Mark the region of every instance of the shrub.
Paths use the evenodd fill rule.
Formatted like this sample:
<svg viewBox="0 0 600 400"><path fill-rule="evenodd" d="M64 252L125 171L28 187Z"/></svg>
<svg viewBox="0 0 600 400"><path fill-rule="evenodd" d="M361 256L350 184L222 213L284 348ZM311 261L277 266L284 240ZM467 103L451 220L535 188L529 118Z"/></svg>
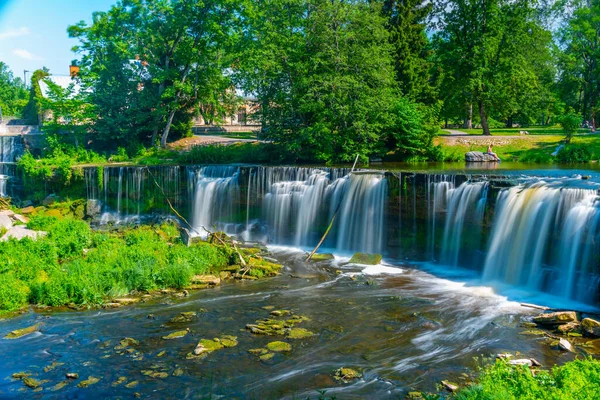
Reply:
<svg viewBox="0 0 600 400"><path fill-rule="evenodd" d="M556 156L556 160L560 163L586 163L590 161L592 157L592 155L590 151L587 147L575 145L568 145L561 149Z"/></svg>
<svg viewBox="0 0 600 400"><path fill-rule="evenodd" d="M27 285L9 273L10 274L0 274L0 311L11 311L16 310L27 304L29 293L29 289Z"/></svg>
<svg viewBox="0 0 600 400"><path fill-rule="evenodd" d="M557 119L560 125L561 125L565 134L565 139L566 143L570 143L573 136L581 125L582 120L581 116L577 114L571 109Z"/></svg>

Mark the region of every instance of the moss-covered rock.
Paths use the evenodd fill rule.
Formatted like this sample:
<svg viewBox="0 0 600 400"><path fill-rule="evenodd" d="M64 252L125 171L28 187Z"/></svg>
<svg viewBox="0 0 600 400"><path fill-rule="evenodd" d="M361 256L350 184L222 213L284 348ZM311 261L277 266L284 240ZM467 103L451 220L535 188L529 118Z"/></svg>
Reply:
<svg viewBox="0 0 600 400"><path fill-rule="evenodd" d="M582 321L581 325L585 333L591 336L596 337L600 337L600 322L590 318L584 318Z"/></svg>
<svg viewBox="0 0 600 400"><path fill-rule="evenodd" d="M22 337L33 333L39 331L41 324L39 323L25 328L14 330L9 333L5 336L5 339L17 339Z"/></svg>
<svg viewBox="0 0 600 400"><path fill-rule="evenodd" d="M168 377L169 375L168 373L164 372L149 370L142 370L141 373L146 376L148 376L154 378L158 378L163 379Z"/></svg>
<svg viewBox="0 0 600 400"><path fill-rule="evenodd" d="M571 311L560 311L562 312L543 313L533 318L534 322L540 325L559 325L571 322L577 321L577 317L575 312Z"/></svg>
<svg viewBox="0 0 600 400"><path fill-rule="evenodd" d="M326 261L334 260L336 258L330 253L322 253L324 254L316 253L318 254L314 254L311 258L311 261L315 262L319 262Z"/></svg>
<svg viewBox="0 0 600 400"><path fill-rule="evenodd" d="M173 371L172 375L176 377L181 376L184 374L184 370L181 368L177 368Z"/></svg>
<svg viewBox="0 0 600 400"><path fill-rule="evenodd" d="M186 336L189 332L191 330L187 329L186 330L178 331L172 333L168 335L162 337L162 339L166 340L170 340L182 338Z"/></svg>
<svg viewBox="0 0 600 400"><path fill-rule="evenodd" d="M353 369L345 367L342 367L335 371L333 376L336 380L344 382L348 382L352 380L361 378L362 374L359 372Z"/></svg>
<svg viewBox="0 0 600 400"><path fill-rule="evenodd" d="M30 373L22 372L16 372L18 373L14 373L10 376L14 379L16 379L20 380L30 376L32 375Z"/></svg>
<svg viewBox="0 0 600 400"><path fill-rule="evenodd" d="M380 254L355 253L351 259L350 258L349 263L357 264L370 265L376 265L380 263L382 259L382 255Z"/></svg>
<svg viewBox="0 0 600 400"><path fill-rule="evenodd" d="M226 348L234 347L238 345L237 337L228 335L224 335L219 338L218 339L222 346Z"/></svg>
<svg viewBox="0 0 600 400"><path fill-rule="evenodd" d="M138 340L131 338L127 337L118 342L121 343L113 348L116 350L122 350L130 346L138 346L140 341L136 341Z"/></svg>
<svg viewBox="0 0 600 400"><path fill-rule="evenodd" d="M207 339L201 339L196 347L193 352L194 355L201 355L205 353L208 353L219 350L224 348L223 344L218 341Z"/></svg>
<svg viewBox="0 0 600 400"><path fill-rule="evenodd" d="M267 353L262 355L258 358L262 361L267 361L273 358L275 354L273 353Z"/></svg>
<svg viewBox="0 0 600 400"><path fill-rule="evenodd" d="M100 381L100 378L92 377L94 376L89 376L87 380L81 381L78 385L79 388L86 388Z"/></svg>
<svg viewBox="0 0 600 400"><path fill-rule="evenodd" d="M60 366L64 365L64 363L57 362L53 362L53 363L49 365L44 368L44 372L49 372L55 369Z"/></svg>
<svg viewBox="0 0 600 400"><path fill-rule="evenodd" d="M292 346L288 343L280 341L274 341L276 342L271 342L267 344L267 349L273 352L288 352L292 350Z"/></svg>
<svg viewBox="0 0 600 400"><path fill-rule="evenodd" d="M70 383L70 381L66 380L65 380L58 383L50 388L51 391L57 391L62 389Z"/></svg>
<svg viewBox="0 0 600 400"><path fill-rule="evenodd" d="M254 349L249 349L248 352L255 355L262 355L268 353L268 350L264 348L258 348Z"/></svg>
<svg viewBox="0 0 600 400"><path fill-rule="evenodd" d="M287 310L274 310L270 312L271 315L276 316L285 316L291 314L291 311Z"/></svg>
<svg viewBox="0 0 600 400"><path fill-rule="evenodd" d="M126 388L132 388L136 387L139 383L139 381L133 381L125 385Z"/></svg>
<svg viewBox="0 0 600 400"><path fill-rule="evenodd" d="M291 339L302 339L314 336L315 335L314 333L303 328L293 328L288 332L287 337Z"/></svg>
<svg viewBox="0 0 600 400"><path fill-rule="evenodd" d="M24 377L22 380L24 385L26 386L34 389L39 387L41 384L41 382L36 380L36 379L29 377Z"/></svg>
<svg viewBox="0 0 600 400"><path fill-rule="evenodd" d="M197 313L193 311L189 311L191 312L182 312L178 315L172 318L169 322L176 323L185 323L193 321L197 315Z"/></svg>

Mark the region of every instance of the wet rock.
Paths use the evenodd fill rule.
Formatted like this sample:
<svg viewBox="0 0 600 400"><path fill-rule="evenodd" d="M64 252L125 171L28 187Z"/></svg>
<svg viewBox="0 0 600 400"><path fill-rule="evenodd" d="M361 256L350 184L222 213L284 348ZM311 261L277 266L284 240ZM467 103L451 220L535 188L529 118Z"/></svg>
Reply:
<svg viewBox="0 0 600 400"><path fill-rule="evenodd" d="M470 151L465 154L465 161L468 162L497 162L498 160L493 156L489 154L485 154L481 152L475 151Z"/></svg>
<svg viewBox="0 0 600 400"><path fill-rule="evenodd" d="M268 353L268 350L264 348L259 348L255 349L249 349L248 352L255 355L262 355Z"/></svg>
<svg viewBox="0 0 600 400"><path fill-rule="evenodd" d="M423 394L420 392L416 392L409 392L406 397L406 400L424 400Z"/></svg>
<svg viewBox="0 0 600 400"><path fill-rule="evenodd" d="M228 335L224 335L219 338L220 339L215 339L215 341L217 340L226 348L234 347L238 345L237 337Z"/></svg>
<svg viewBox="0 0 600 400"><path fill-rule="evenodd" d="M90 386L95 384L100 381L100 378L97 378L92 376L88 376L88 379L85 380L80 382L78 385L79 388L86 388Z"/></svg>
<svg viewBox="0 0 600 400"><path fill-rule="evenodd" d="M584 319L583 319L581 324L584 332L591 336L596 337L600 337L600 322L590 318L586 318Z"/></svg>
<svg viewBox="0 0 600 400"><path fill-rule="evenodd" d="M113 348L116 350L123 350L128 347L131 346L135 346L139 345L139 341L136 340L132 338L126 337L119 342L121 343Z"/></svg>
<svg viewBox="0 0 600 400"><path fill-rule="evenodd" d="M534 322L540 325L559 325L571 322L577 321L577 317L575 312L571 311L560 311L562 312L543 313L533 318Z"/></svg>
<svg viewBox="0 0 600 400"><path fill-rule="evenodd" d="M113 382L111 386L114 387L118 386L126 382L127 380L127 378L122 376L123 377L119 377L117 381Z"/></svg>
<svg viewBox="0 0 600 400"><path fill-rule="evenodd" d="M330 253L322 253L324 254L316 253L318 254L314 254L311 258L311 261L315 262L319 262L333 260L336 258Z"/></svg>
<svg viewBox="0 0 600 400"><path fill-rule="evenodd" d="M79 377L78 373L67 373L66 376L66 378L74 380L79 379Z"/></svg>
<svg viewBox="0 0 600 400"><path fill-rule="evenodd" d="M172 375L176 377L182 376L184 374L184 370L182 368L178 368L173 371Z"/></svg>
<svg viewBox="0 0 600 400"><path fill-rule="evenodd" d="M546 334L546 332L542 330L538 329L530 329L532 330L528 330L518 333L521 335L533 335L533 336L537 335L541 336Z"/></svg>
<svg viewBox="0 0 600 400"><path fill-rule="evenodd" d="M521 322L520 325L521 327L530 328L536 328L537 326L537 324L533 322Z"/></svg>
<svg viewBox="0 0 600 400"><path fill-rule="evenodd" d="M292 346L288 343L280 341L274 341L276 342L271 342L267 344L267 349L273 352L288 352L292 350Z"/></svg>
<svg viewBox="0 0 600 400"><path fill-rule="evenodd" d="M221 281L220 278L214 275L196 275L191 278L191 282L194 284L203 284L215 286L220 284Z"/></svg>
<svg viewBox="0 0 600 400"><path fill-rule="evenodd" d="M225 346L218 341L206 339L201 339L200 341L192 353L196 356L222 349Z"/></svg>
<svg viewBox="0 0 600 400"><path fill-rule="evenodd" d="M359 372L353 369L345 367L343 367L338 369L334 372L333 378L337 380L337 381L341 381L346 383L352 380L361 378L362 374Z"/></svg>
<svg viewBox="0 0 600 400"><path fill-rule="evenodd" d="M155 320L156 318L154 314L148 314L147 317L147 319Z"/></svg>
<svg viewBox="0 0 600 400"><path fill-rule="evenodd" d="M160 352L155 356L158 358L163 357L166 353L166 351L164 350Z"/></svg>
<svg viewBox="0 0 600 400"><path fill-rule="evenodd" d="M140 301L140 298L118 298L113 301L122 305L129 305L137 303Z"/></svg>
<svg viewBox="0 0 600 400"><path fill-rule="evenodd" d="M558 345L560 349L565 351L572 352L573 352L573 347L569 341L563 338L560 338L559 341Z"/></svg>
<svg viewBox="0 0 600 400"><path fill-rule="evenodd" d="M49 372L60 366L64 365L64 363L54 362L53 363L49 365L44 368L44 372Z"/></svg>
<svg viewBox="0 0 600 400"><path fill-rule="evenodd" d="M189 328L188 329L180 331L174 332L168 335L162 337L162 339L166 340L170 340L182 338L186 336L189 332L190 331Z"/></svg>
<svg viewBox="0 0 600 400"><path fill-rule="evenodd" d="M19 373L13 373L11 376L12 378L20 380L30 376L32 375L29 373L21 372L17 372Z"/></svg>
<svg viewBox="0 0 600 400"><path fill-rule="evenodd" d="M66 381L62 381L55 385L49 390L53 391L57 391L60 390L66 386L70 383L68 380L64 380Z"/></svg>
<svg viewBox="0 0 600 400"><path fill-rule="evenodd" d="M270 312L271 315L276 316L282 316L289 315L291 312L288 310L274 310Z"/></svg>
<svg viewBox="0 0 600 400"><path fill-rule="evenodd" d="M258 358L262 361L267 361L273 358L275 354L273 353L267 353L262 355Z"/></svg>
<svg viewBox="0 0 600 400"><path fill-rule="evenodd" d="M561 333L566 334L572 332L577 332L581 329L581 324L578 322L571 322L566 324L560 325L557 327L557 331Z"/></svg>
<svg viewBox="0 0 600 400"><path fill-rule="evenodd" d="M139 383L139 381L133 381L125 385L126 388L132 388L136 387Z"/></svg>
<svg viewBox="0 0 600 400"><path fill-rule="evenodd" d="M143 375L148 376L154 378L158 378L163 379L168 377L170 375L169 374L165 372L161 372L149 370L142 370L141 372Z"/></svg>
<svg viewBox="0 0 600 400"><path fill-rule="evenodd" d="M510 360L509 359L508 364L515 366L526 366L530 367L533 366L533 363L531 359L518 359L514 360Z"/></svg>
<svg viewBox="0 0 600 400"><path fill-rule="evenodd" d="M41 384L41 382L34 379L35 378L28 377L24 377L22 380L24 385L26 386L34 389L39 387Z"/></svg>
<svg viewBox="0 0 600 400"><path fill-rule="evenodd" d="M287 337L291 339L302 339L314 336L315 334L303 328L293 328L288 332Z"/></svg>
<svg viewBox="0 0 600 400"><path fill-rule="evenodd" d="M102 210L102 202L99 200L93 199L89 199L86 203L85 212L86 216L94 218L95 217L101 214Z"/></svg>
<svg viewBox="0 0 600 400"><path fill-rule="evenodd" d="M179 316L173 317L170 321L170 322L175 323L185 323L193 321L194 319L197 315L197 313L193 311L189 311L191 312L183 312L178 315Z"/></svg>
<svg viewBox="0 0 600 400"><path fill-rule="evenodd" d="M377 265L381 262L382 258L382 254L380 254L355 253L349 261L349 263L354 264L373 265Z"/></svg>
<svg viewBox="0 0 600 400"><path fill-rule="evenodd" d="M447 390L451 392L455 392L459 389L458 385L455 384L451 382L444 380L442 381L441 382L442 386Z"/></svg>
<svg viewBox="0 0 600 400"><path fill-rule="evenodd" d="M41 324L39 323L32 326L12 331L5 336L5 339L17 339L22 337L33 333L39 331Z"/></svg>

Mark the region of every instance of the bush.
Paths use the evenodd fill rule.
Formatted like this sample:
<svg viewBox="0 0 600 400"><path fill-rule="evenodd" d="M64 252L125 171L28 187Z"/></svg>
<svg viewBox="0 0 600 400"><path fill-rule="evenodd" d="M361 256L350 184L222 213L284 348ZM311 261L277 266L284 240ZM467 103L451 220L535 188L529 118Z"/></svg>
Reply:
<svg viewBox="0 0 600 400"><path fill-rule="evenodd" d="M592 157L592 155L588 147L583 146L579 145L568 145L561 149L558 153L556 157L556 161L560 163L586 163L590 161Z"/></svg>
<svg viewBox="0 0 600 400"><path fill-rule="evenodd" d="M577 114L571 109L557 119L560 125L561 125L565 134L565 139L566 143L570 143L573 136L577 131L577 129L581 126L582 120L581 116Z"/></svg>
<svg viewBox="0 0 600 400"><path fill-rule="evenodd" d="M27 304L29 293L29 289L27 285L9 273L10 274L0 274L0 311L13 311L18 309Z"/></svg>
<svg viewBox="0 0 600 400"><path fill-rule="evenodd" d="M483 370L480 375L478 383L460 390L456 395L455 400L492 400L545 399L570 400L597 399L600 392L600 362L591 358L582 360L576 360L560 366L556 366L550 371L540 371L534 376L528 368L523 366L514 367L501 360Z"/></svg>

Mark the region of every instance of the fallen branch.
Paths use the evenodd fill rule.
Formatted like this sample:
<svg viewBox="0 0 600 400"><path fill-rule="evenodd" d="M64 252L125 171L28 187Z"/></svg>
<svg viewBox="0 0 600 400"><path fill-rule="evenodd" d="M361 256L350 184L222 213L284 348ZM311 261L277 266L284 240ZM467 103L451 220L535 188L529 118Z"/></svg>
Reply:
<svg viewBox="0 0 600 400"><path fill-rule="evenodd" d="M324 234L318 244L308 256L305 261L306 262L310 261L311 259L320 247L326 238L330 231L332 227L343 202L343 196L341 196L339 202L337 206L330 222ZM354 171L360 154L357 154L352 168L350 174Z"/></svg>

